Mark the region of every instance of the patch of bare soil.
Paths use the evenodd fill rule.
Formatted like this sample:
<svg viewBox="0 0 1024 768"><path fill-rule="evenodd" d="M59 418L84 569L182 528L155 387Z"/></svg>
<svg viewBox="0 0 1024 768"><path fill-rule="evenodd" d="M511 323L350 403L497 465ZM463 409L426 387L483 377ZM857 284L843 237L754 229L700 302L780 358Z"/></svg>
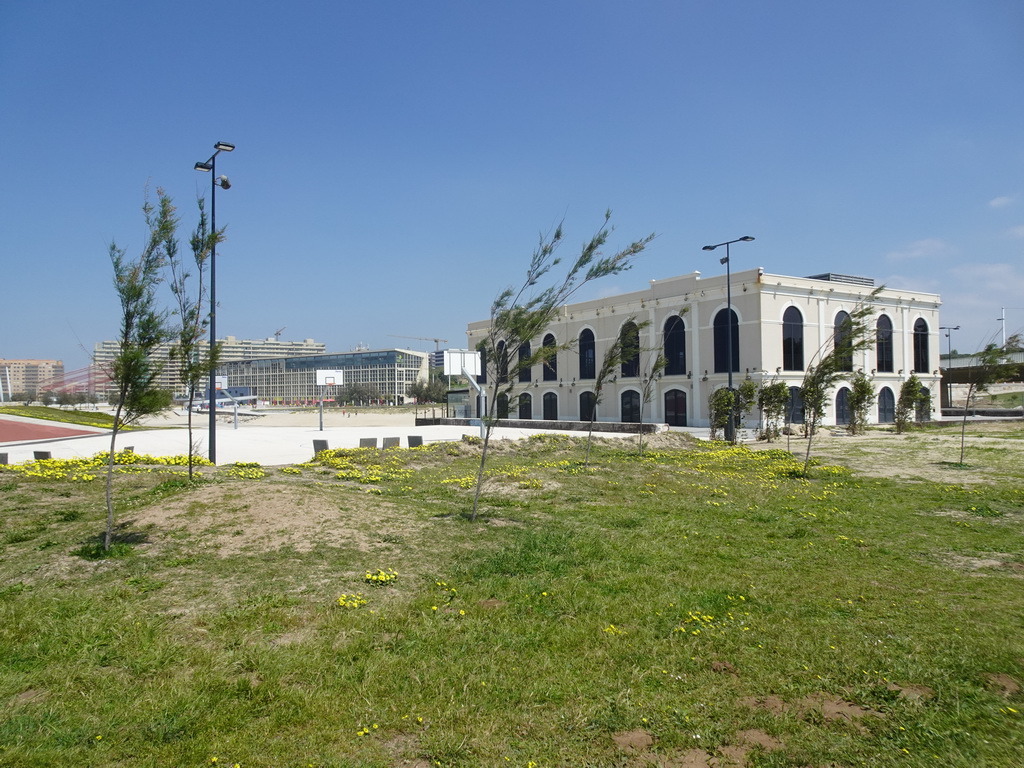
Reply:
<svg viewBox="0 0 1024 768"><path fill-rule="evenodd" d="M979 571L991 569L1008 569L1016 576L1020 571L1017 567L1018 563L1012 562L1013 554L992 552L985 557L974 557L953 553L947 553L941 556L944 563L957 570L969 572L977 576L986 576Z"/></svg>
<svg viewBox="0 0 1024 768"><path fill-rule="evenodd" d="M802 698L792 705L775 696L763 698L746 697L739 702L748 707L767 710L776 716L793 710L805 719L819 718L827 722L845 722L857 725L859 720L870 717L883 718L883 714L850 702L824 694L816 694Z"/></svg>
<svg viewBox="0 0 1024 768"><path fill-rule="evenodd" d="M758 729L749 729L735 733L733 739L734 743L720 747L713 753L696 748L663 755L654 754L647 751L650 745L634 747L623 747L617 738L638 734L638 743L643 744L646 731L634 731L613 735L622 750L629 752L641 752L631 765L640 766L657 766L657 768L742 768L747 765L750 753L756 749L767 751L776 751L784 746L781 741Z"/></svg>
<svg viewBox="0 0 1024 768"><path fill-rule="evenodd" d="M321 488L304 485L258 485L254 483L241 492L236 484L206 486L184 496L143 509L134 517L133 526L150 531L152 545L159 548L162 531L186 530L197 539L199 544L221 556L229 556L256 549L263 550L290 547L302 553L320 545L352 547L368 552L378 540L377 531L386 530L392 535L401 535L422 525L405 514L397 513L392 504L371 495L349 494L343 500Z"/></svg>
<svg viewBox="0 0 1024 768"><path fill-rule="evenodd" d="M935 691L929 686L917 684L904 684L900 685L891 683L886 687L890 690L898 693L899 698L910 701L919 702L926 701L934 697Z"/></svg>
<svg viewBox="0 0 1024 768"><path fill-rule="evenodd" d="M641 752L650 748L653 744L653 738L647 730L640 729L624 732L619 732L612 735L612 739L618 748L626 752Z"/></svg>
<svg viewBox="0 0 1024 768"><path fill-rule="evenodd" d="M1021 691L1021 684L1008 674L1002 673L990 673L985 675L986 685L991 689L995 691L1005 698L1009 698L1017 694Z"/></svg>
<svg viewBox="0 0 1024 768"><path fill-rule="evenodd" d="M993 471L983 464L964 470L955 465L960 459L960 434L952 431L940 432L914 431L902 434L874 431L858 435L850 435L840 430L824 428L815 435L811 449L811 457L821 462L840 465L870 476L890 478L902 478L969 484L993 481ZM969 463L974 448L1001 449L1017 454L1024 452L1023 440L1001 438L1008 428L1006 423L976 423L969 425L965 444ZM802 460L807 448L806 437L783 437L771 443L760 442L747 444L752 449L787 449Z"/></svg>

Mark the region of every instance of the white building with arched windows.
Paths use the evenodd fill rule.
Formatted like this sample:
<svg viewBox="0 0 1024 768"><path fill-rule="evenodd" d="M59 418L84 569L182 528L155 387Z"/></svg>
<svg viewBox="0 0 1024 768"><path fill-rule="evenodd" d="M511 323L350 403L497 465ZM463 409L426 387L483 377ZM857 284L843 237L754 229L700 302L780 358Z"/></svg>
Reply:
<svg viewBox="0 0 1024 768"><path fill-rule="evenodd" d="M656 351L664 352L668 362L662 376L653 382L649 403L644 404L643 420L678 426L709 426L709 395L728 383L730 326L726 275L704 278L698 272L651 282L646 290L562 306L557 318L531 347L541 344L560 347L552 363L523 371L516 383L508 418L588 421L594 405L594 381L605 351L622 333L639 334L640 358L625 362L605 388L597 415L597 421L639 422L644 370L648 370ZM914 373L931 394L933 410L939 406L939 295L924 292L883 289L873 298L874 280L833 274L802 278L768 274L761 268L731 274L733 384L738 385L744 379L787 382L792 392L789 421L803 421L798 392L806 369L821 353L830 351L847 315L867 300L874 311L875 343L852 357L850 371L863 370L874 382L877 398L869 422L892 423L901 385ZM831 394L824 424L842 424L848 422L847 388L842 381ZM485 336L490 321L470 323L467 330L469 348L475 348ZM496 374L492 360L484 376ZM747 426L756 425L756 412Z"/></svg>

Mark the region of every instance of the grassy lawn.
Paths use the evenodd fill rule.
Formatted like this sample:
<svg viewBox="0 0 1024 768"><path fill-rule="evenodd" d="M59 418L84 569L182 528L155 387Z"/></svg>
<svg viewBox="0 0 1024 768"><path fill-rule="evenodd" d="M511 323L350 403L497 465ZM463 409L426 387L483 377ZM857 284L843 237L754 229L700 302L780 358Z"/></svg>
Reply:
<svg viewBox="0 0 1024 768"><path fill-rule="evenodd" d="M0 414L28 417L65 423L78 424L109 429L113 427L113 416L107 413L94 411L67 410L43 406L0 406Z"/></svg>
<svg viewBox="0 0 1024 768"><path fill-rule="evenodd" d="M976 478L883 477L840 467L842 441L821 442L833 466L817 466L808 480L787 452L664 440L642 458L622 442L602 443L584 468L582 441L544 436L494 450L479 521L465 519L479 448L459 443L398 451L350 450L290 468L220 467L192 485L173 467L128 465L117 477L119 541L115 558L93 559L105 516L102 481L76 480L96 470L50 462L33 473L6 467L0 475L0 766L292 766L306 768L637 766L1019 766L1024 749L1024 480L1017 474ZM884 463L927 450L957 454L957 435L924 432L912 440L889 440ZM1020 449L1000 448L1000 455L971 454L971 462L1021 466Z"/></svg>

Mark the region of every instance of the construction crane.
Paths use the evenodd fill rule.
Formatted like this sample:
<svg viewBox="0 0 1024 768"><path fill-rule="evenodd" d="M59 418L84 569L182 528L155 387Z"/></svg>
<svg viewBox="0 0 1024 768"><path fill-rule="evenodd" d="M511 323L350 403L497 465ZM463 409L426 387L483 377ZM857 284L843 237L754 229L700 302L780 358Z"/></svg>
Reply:
<svg viewBox="0 0 1024 768"><path fill-rule="evenodd" d="M419 337L396 335L391 334L389 337L395 338L416 339L414 340L433 341L436 345L436 351L440 351L440 343L448 343L448 340L434 337Z"/></svg>
<svg viewBox="0 0 1024 768"><path fill-rule="evenodd" d="M273 334L276 340L276 341L280 341L280 337L283 332L287 327L288 326L284 326L275 331Z"/></svg>

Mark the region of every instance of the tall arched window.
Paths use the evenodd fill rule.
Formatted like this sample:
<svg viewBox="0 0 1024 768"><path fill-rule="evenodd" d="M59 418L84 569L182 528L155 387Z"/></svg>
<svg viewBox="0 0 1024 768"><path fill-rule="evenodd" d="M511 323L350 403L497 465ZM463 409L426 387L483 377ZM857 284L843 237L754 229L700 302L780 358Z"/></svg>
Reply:
<svg viewBox="0 0 1024 768"><path fill-rule="evenodd" d="M588 422L596 418L596 396L594 392L587 391L581 393L579 397L579 417L580 421Z"/></svg>
<svg viewBox="0 0 1024 768"><path fill-rule="evenodd" d="M622 352L621 373L622 377L637 377L639 373L640 342L638 325L631 321L627 321L622 327L620 334L620 341Z"/></svg>
<svg viewBox="0 0 1024 768"><path fill-rule="evenodd" d="M519 368L518 380L521 382L530 382L532 372L530 366L526 365L526 361L531 357L531 346L528 340L521 344L518 352Z"/></svg>
<svg viewBox="0 0 1024 768"><path fill-rule="evenodd" d="M837 369L841 371L853 371L852 337L851 318L847 312L841 311L835 316L834 327L834 348L836 352Z"/></svg>
<svg viewBox="0 0 1024 768"><path fill-rule="evenodd" d="M673 389L666 392L664 397L665 413L665 421L670 426L687 426L687 421L686 404L687 400L685 391Z"/></svg>
<svg viewBox="0 0 1024 768"><path fill-rule="evenodd" d="M913 338L914 372L925 373L929 371L929 331L927 322L923 318L919 318L914 325Z"/></svg>
<svg viewBox="0 0 1024 768"><path fill-rule="evenodd" d="M543 381L554 381L558 379L557 368L557 360L556 341L554 336L550 333L544 336L543 345L546 349L545 362L543 366Z"/></svg>
<svg viewBox="0 0 1024 768"><path fill-rule="evenodd" d="M578 343L579 347L579 378L582 380L591 380L596 378L596 351L595 338L593 332L589 329L583 329L580 334Z"/></svg>
<svg viewBox="0 0 1024 768"><path fill-rule="evenodd" d="M507 419L509 416L509 399L507 395L503 393L498 396L497 403L497 419Z"/></svg>
<svg viewBox="0 0 1024 768"><path fill-rule="evenodd" d="M635 423L640 422L640 397L639 393L633 390L622 391L620 399L621 409L621 415L620 419L622 422Z"/></svg>
<svg viewBox="0 0 1024 768"><path fill-rule="evenodd" d="M850 390L846 387L841 387L837 393L836 400L836 425L846 425L850 423L850 411L849 400Z"/></svg>
<svg viewBox="0 0 1024 768"><path fill-rule="evenodd" d="M802 424L805 420L804 404L802 398L801 392L799 387L793 386L789 388L789 400L787 406L787 414L786 418L789 424Z"/></svg>
<svg viewBox="0 0 1024 768"><path fill-rule="evenodd" d="M879 316L876 325L876 371L890 373L894 371L893 341L893 329L891 320L884 314Z"/></svg>
<svg viewBox="0 0 1024 768"><path fill-rule="evenodd" d="M528 420L532 419L532 396L527 393L522 393L518 399L518 418L522 420Z"/></svg>
<svg viewBox="0 0 1024 768"><path fill-rule="evenodd" d="M498 383L506 383L508 380L508 352L504 341L499 341L496 348L496 377Z"/></svg>
<svg viewBox="0 0 1024 768"><path fill-rule="evenodd" d="M893 391L888 387L884 387L879 391L878 398L878 423L893 423L895 420L895 397Z"/></svg>
<svg viewBox="0 0 1024 768"><path fill-rule="evenodd" d="M787 308L783 316L783 369L789 371L798 371L804 369L803 339L803 319L802 314L798 308L792 306Z"/></svg>
<svg viewBox="0 0 1024 768"><path fill-rule="evenodd" d="M543 416L544 420L558 420L558 401L557 394L553 392L546 392L543 397Z"/></svg>
<svg viewBox="0 0 1024 768"><path fill-rule="evenodd" d="M728 372L730 363L729 358L729 346L731 337L732 356L731 367L733 372L739 371L739 346L738 319L735 311L728 309L722 309L716 315L713 322L714 340L714 372L719 373Z"/></svg>
<svg viewBox="0 0 1024 768"><path fill-rule="evenodd" d="M487 342L481 341L476 348L480 356L481 373L477 377L477 384L487 384L487 369L488 359L486 343Z"/></svg>
<svg viewBox="0 0 1024 768"><path fill-rule="evenodd" d="M678 316L672 315L666 322L663 329L664 347L664 353L667 363L664 371L666 375L684 375L686 371L685 340L685 326L683 320Z"/></svg>

